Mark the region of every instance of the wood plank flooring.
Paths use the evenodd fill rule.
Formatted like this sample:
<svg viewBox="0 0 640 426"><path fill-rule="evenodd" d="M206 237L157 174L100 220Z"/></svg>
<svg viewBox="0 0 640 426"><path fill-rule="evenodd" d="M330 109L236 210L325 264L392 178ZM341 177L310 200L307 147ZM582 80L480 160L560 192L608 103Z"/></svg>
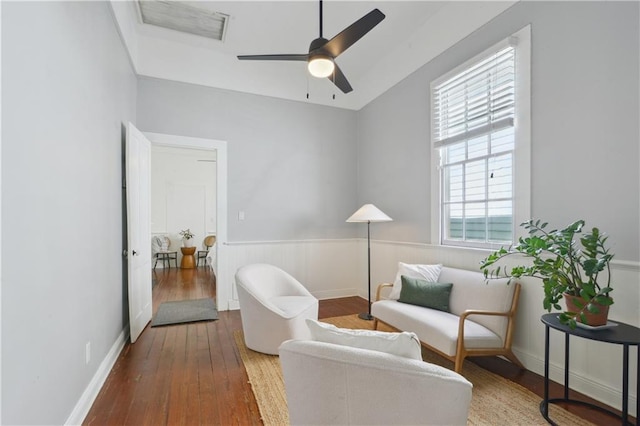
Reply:
<svg viewBox="0 0 640 426"><path fill-rule="evenodd" d="M223 311L217 321L160 327L147 327L135 344L126 345L83 423L90 425L261 425L259 411L233 338L233 331L241 329L240 311ZM188 270L172 268L167 270L158 269L154 272L153 309L154 315L160 303L167 301L215 297L215 276L204 267ZM518 369L504 360L494 357L482 357L472 361L529 389L542 397L543 381L539 375ZM325 318L363 312L367 309L366 300L358 297L320 301L319 318ZM594 410L578 406L564 406L570 411L599 425L620 424L619 420ZM552 395L561 395L560 385L551 384ZM572 397L583 397L572 392Z"/></svg>

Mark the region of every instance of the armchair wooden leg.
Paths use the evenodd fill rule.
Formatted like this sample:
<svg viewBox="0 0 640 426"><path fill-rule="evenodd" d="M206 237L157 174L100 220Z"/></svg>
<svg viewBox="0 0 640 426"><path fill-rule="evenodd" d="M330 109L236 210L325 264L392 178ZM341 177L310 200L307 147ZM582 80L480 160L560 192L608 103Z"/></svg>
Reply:
<svg viewBox="0 0 640 426"><path fill-rule="evenodd" d="M463 354L458 353L456 356L455 360L454 371L457 373L461 374L462 370L463 364L465 357Z"/></svg>
<svg viewBox="0 0 640 426"><path fill-rule="evenodd" d="M376 318L374 318L373 327L374 330L377 330L378 326L378 319Z"/></svg>

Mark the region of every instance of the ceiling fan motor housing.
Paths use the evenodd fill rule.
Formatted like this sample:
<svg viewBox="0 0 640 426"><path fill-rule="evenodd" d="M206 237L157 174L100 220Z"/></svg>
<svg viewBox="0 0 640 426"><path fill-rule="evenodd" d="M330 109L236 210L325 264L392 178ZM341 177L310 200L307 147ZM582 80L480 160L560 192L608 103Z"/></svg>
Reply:
<svg viewBox="0 0 640 426"><path fill-rule="evenodd" d="M328 77L332 75L335 69L334 57L329 54L323 47L329 41L321 37L312 41L310 45L308 59L308 67L309 71L314 77L321 78Z"/></svg>
<svg viewBox="0 0 640 426"><path fill-rule="evenodd" d="M309 49L309 52L310 56L315 53L318 54L322 54L332 59L333 59L329 53L325 50L321 48L329 41L323 37L319 37L311 42Z"/></svg>

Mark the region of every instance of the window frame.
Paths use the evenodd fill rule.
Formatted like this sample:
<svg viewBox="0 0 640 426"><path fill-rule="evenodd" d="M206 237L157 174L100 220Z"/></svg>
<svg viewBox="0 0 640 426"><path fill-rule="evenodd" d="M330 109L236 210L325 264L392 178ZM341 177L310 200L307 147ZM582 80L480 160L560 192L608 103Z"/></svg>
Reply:
<svg viewBox="0 0 640 426"><path fill-rule="evenodd" d="M430 83L430 120L431 130L430 138L431 166L431 242L436 245L486 249L493 250L509 244L485 242L445 240L443 225L444 221L442 204L443 196L442 190L444 177L440 159L440 148L436 147L435 104L434 90L438 85L510 45L515 47L515 68L516 72L514 130L512 208L512 236L514 242L524 234L518 225L530 219L531 211L531 73L531 27L529 25L495 44L434 80Z"/></svg>

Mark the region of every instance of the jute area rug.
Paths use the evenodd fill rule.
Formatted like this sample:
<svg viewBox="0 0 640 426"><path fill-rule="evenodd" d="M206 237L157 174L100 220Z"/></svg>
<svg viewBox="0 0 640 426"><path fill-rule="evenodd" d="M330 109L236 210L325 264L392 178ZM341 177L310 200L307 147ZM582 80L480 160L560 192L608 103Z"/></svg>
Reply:
<svg viewBox="0 0 640 426"><path fill-rule="evenodd" d="M540 397L523 387L509 380L488 371L471 362L465 361L462 374L473 384L472 399L469 415L468 425L548 425L539 412ZM242 359L259 408L264 425L289 425L285 388L278 356L262 354L246 348L242 332L236 330L234 337ZM550 404L550 417L559 425L571 425L582 426L593 424L561 408ZM374 322L361 320L355 315L323 319L322 321L344 328L359 329L372 329ZM453 369L453 363L423 348L423 360ZM379 330L392 331L381 324Z"/></svg>

